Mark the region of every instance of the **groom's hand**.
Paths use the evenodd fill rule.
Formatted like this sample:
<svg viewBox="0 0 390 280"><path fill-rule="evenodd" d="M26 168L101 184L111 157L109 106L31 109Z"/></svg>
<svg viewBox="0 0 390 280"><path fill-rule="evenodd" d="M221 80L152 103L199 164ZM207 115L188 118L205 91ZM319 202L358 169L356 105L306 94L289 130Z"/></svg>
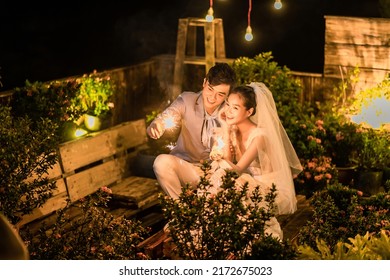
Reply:
<svg viewBox="0 0 390 280"><path fill-rule="evenodd" d="M218 113L218 118L220 123L222 127L226 127L228 126L226 120L226 115L225 110L223 107Z"/></svg>
<svg viewBox="0 0 390 280"><path fill-rule="evenodd" d="M163 135L164 131L164 127L163 127L162 123L156 120L155 120L148 126L147 130L147 134L148 134L150 138L154 139L158 139L159 138Z"/></svg>

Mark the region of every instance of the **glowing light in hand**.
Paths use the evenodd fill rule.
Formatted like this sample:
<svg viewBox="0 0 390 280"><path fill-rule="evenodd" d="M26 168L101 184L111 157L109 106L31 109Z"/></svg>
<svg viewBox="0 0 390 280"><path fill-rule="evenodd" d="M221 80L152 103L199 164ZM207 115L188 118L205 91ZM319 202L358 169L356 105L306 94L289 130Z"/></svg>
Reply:
<svg viewBox="0 0 390 280"><path fill-rule="evenodd" d="M216 144L217 149L218 149L222 150L225 145L224 141L223 141L222 137L218 136L220 137L217 137L217 146Z"/></svg>
<svg viewBox="0 0 390 280"><path fill-rule="evenodd" d="M166 116L168 117L164 118L164 128L166 129L170 129L176 126L176 124L174 120L173 116Z"/></svg>

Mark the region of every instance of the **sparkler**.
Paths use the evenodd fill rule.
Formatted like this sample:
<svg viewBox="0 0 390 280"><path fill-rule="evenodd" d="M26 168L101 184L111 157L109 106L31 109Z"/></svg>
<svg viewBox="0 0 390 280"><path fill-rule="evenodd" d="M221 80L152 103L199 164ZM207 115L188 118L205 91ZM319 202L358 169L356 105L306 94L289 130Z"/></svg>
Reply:
<svg viewBox="0 0 390 280"><path fill-rule="evenodd" d="M224 152L223 154L223 149L225 146L222 136L218 135L217 136L213 136L215 137L215 141L211 152L210 153L210 159L215 160L219 160L223 158Z"/></svg>
<svg viewBox="0 0 390 280"><path fill-rule="evenodd" d="M164 128L166 129L170 129L175 127L176 125L176 123L173 116L169 115L167 116L163 119Z"/></svg>

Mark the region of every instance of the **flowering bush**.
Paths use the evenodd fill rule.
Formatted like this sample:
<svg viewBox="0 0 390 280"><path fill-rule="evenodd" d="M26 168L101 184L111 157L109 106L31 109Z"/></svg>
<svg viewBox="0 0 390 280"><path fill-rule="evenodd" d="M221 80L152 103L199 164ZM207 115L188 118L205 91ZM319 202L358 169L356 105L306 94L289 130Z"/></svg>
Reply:
<svg viewBox="0 0 390 280"><path fill-rule="evenodd" d="M123 217L116 218L104 209L109 201L111 190L104 187L94 194L82 199L80 209L82 211L81 216L72 220L70 216L76 205L70 204L65 208L59 211L55 224L51 226L44 225L39 229L38 233L33 233L28 227L21 230L21 236L27 245L31 259L46 260L111 260L115 259L120 260L149 259L137 246L142 241L149 231L141 225L140 221L133 220L129 220Z"/></svg>
<svg viewBox="0 0 390 280"><path fill-rule="evenodd" d="M317 158L313 158L305 160L301 163L303 167L303 171L295 178L295 186L297 193L303 194L307 197L311 197L316 191L319 191L336 182L337 180L337 170L335 165L331 161L331 157L321 156Z"/></svg>
<svg viewBox="0 0 390 280"><path fill-rule="evenodd" d="M332 162L339 167L344 167L353 166L357 165L358 157L358 152L362 145L361 126L345 119L344 117L333 114L329 114L325 116L324 123L324 127L326 131L323 140L323 144L327 155L332 158Z"/></svg>
<svg viewBox="0 0 390 280"><path fill-rule="evenodd" d="M227 171L222 180L221 190L215 194L209 192L210 184L208 180L210 166L207 162L203 166L204 173L197 187L196 191L188 185L182 188L182 192L177 200L165 196L160 196L163 212L169 221L169 230L175 247L175 251L179 258L186 259L281 259L290 259L294 257L294 252L287 242L283 242L265 233L265 226L274 215L275 186L267 195L261 195L258 186L252 193L248 193L248 182L241 185L235 180L239 177L235 172ZM243 202L249 197L254 204Z"/></svg>
<svg viewBox="0 0 390 280"><path fill-rule="evenodd" d="M316 158L325 155L325 150L322 142L326 131L323 126L323 121L320 119L316 119L313 117L308 117L296 122L294 126L291 126L287 132L299 158L304 162L306 158L307 159Z"/></svg>
<svg viewBox="0 0 390 280"><path fill-rule="evenodd" d="M315 248L317 247L317 240L323 240L333 252L335 244L340 241L345 242L354 237L358 234L363 235L367 232L377 234L379 234L382 229L386 230L390 230L390 193L381 193L368 198L363 197L363 193L354 189L338 184L334 184L315 194L311 202L314 212L313 217L299 232L298 240L301 245L305 244Z"/></svg>

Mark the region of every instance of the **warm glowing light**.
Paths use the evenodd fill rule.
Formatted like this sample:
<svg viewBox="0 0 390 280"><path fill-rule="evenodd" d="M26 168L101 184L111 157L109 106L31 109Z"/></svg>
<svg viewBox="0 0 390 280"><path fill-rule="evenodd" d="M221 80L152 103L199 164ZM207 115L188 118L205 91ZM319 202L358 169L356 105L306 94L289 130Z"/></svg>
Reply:
<svg viewBox="0 0 390 280"><path fill-rule="evenodd" d="M252 30L250 26L248 26L246 30L245 39L245 40L250 41L254 38L253 37Z"/></svg>
<svg viewBox="0 0 390 280"><path fill-rule="evenodd" d="M366 104L370 104L362 108L360 113L356 115L351 116L351 120L356 123L361 124L366 124L374 128L379 128L383 125L390 124L390 100L383 96L374 99L370 102L366 101Z"/></svg>
<svg viewBox="0 0 390 280"><path fill-rule="evenodd" d="M214 8L210 7L207 14L205 18L207 22L212 22L214 19L214 14L213 9Z"/></svg>
<svg viewBox="0 0 390 280"><path fill-rule="evenodd" d="M207 22L212 22L214 19L213 3L213 0L210 0L210 8L208 10L207 14L205 18Z"/></svg>
<svg viewBox="0 0 390 280"><path fill-rule="evenodd" d="M74 134L76 138L79 137L86 135L88 132L86 130L79 128L77 129L76 129Z"/></svg>
<svg viewBox="0 0 390 280"><path fill-rule="evenodd" d="M221 136L218 136L216 140L217 143L216 146L217 149L222 150L225 145L225 144Z"/></svg>
<svg viewBox="0 0 390 280"><path fill-rule="evenodd" d="M164 127L165 129L169 129L175 127L176 125L176 124L173 117L171 116L166 116L168 117L164 118Z"/></svg>
<svg viewBox="0 0 390 280"><path fill-rule="evenodd" d="M274 8L277 9L281 9L282 7L282 5L281 0L275 0L274 4Z"/></svg>
<svg viewBox="0 0 390 280"><path fill-rule="evenodd" d="M171 143L166 146L169 150L173 150L173 149L176 145L173 143Z"/></svg>
<svg viewBox="0 0 390 280"><path fill-rule="evenodd" d="M84 123L87 129L92 131L96 131L100 129L101 125L101 121L99 117L89 115L85 115L85 118Z"/></svg>

